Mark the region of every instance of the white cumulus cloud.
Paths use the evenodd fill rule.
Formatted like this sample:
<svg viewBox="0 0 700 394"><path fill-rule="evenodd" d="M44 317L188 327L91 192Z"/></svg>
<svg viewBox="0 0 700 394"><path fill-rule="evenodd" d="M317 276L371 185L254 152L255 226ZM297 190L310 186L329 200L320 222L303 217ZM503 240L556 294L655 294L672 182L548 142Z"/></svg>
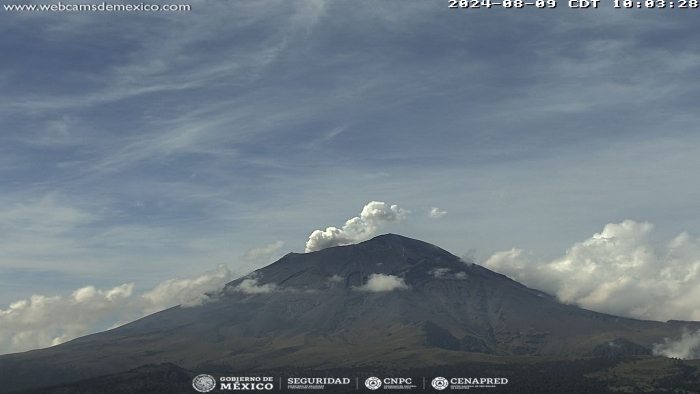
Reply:
<svg viewBox="0 0 700 394"><path fill-rule="evenodd" d="M606 224L601 232L573 245L559 258L549 261L537 261L519 248L496 253L482 264L488 268L506 275L528 286L554 294L563 302L578 305L586 309L628 317L665 321L670 319L687 320L700 320L700 241L684 233L664 243L654 240L652 223L626 220L621 223Z"/></svg>
<svg viewBox="0 0 700 394"><path fill-rule="evenodd" d="M359 217L355 217L346 221L342 228L329 227L325 230L316 230L310 235L306 245L306 252L312 252L335 246L348 245L367 240L376 234L378 229L381 224L390 222L403 221L410 212L395 205L389 205L384 202L373 201L365 205Z"/></svg>
<svg viewBox="0 0 700 394"><path fill-rule="evenodd" d="M433 219L437 219L441 218L447 214L449 212L440 209L437 207L433 207L429 210L428 217Z"/></svg>
<svg viewBox="0 0 700 394"><path fill-rule="evenodd" d="M339 275L336 274L332 276L328 279L329 282L334 283L339 283L343 281L345 279Z"/></svg>
<svg viewBox="0 0 700 394"><path fill-rule="evenodd" d="M204 293L217 291L233 279L231 270L224 264L217 266L216 270L204 273L196 278L188 279L173 279L162 282L150 291L142 295L141 298L146 301L145 308L143 309L146 314L152 313L180 304L185 307L195 306L200 305L210 299Z"/></svg>
<svg viewBox="0 0 700 394"><path fill-rule="evenodd" d="M405 290L410 288L405 282L404 279L393 275L376 274L372 274L365 285L354 288L359 291L374 292L386 292L396 290Z"/></svg>
<svg viewBox="0 0 700 394"><path fill-rule="evenodd" d="M27 299L14 302L5 310L0 309L0 354L18 352L60 344L80 336L99 331L110 325L114 327L175 305L192 306L200 304L209 298L202 293L218 290L231 279L231 272L226 266L222 265L215 270L190 279L175 279L164 281L151 290L141 295L134 295L134 283L129 283L103 290L90 285L75 290L69 295L57 295L53 296L33 295Z"/></svg>
<svg viewBox="0 0 700 394"><path fill-rule="evenodd" d="M442 278L446 276L451 270L448 268L435 268L428 273L432 274L435 278Z"/></svg>
<svg viewBox="0 0 700 394"><path fill-rule="evenodd" d="M259 294L270 293L276 289L276 285L270 283L263 285L258 285L259 278L249 278L244 280L239 284L233 288L233 291L241 292L245 294Z"/></svg>

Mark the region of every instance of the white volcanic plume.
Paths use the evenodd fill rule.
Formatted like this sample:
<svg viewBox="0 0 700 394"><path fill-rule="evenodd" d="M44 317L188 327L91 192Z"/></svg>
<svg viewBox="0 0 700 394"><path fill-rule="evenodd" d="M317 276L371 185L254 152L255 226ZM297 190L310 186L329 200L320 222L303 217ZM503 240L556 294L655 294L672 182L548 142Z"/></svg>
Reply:
<svg viewBox="0 0 700 394"><path fill-rule="evenodd" d="M693 332L685 332L679 340L673 340L666 338L663 343L654 345L653 350L653 354L672 358L691 359L700 359L700 330Z"/></svg>
<svg viewBox="0 0 700 394"><path fill-rule="evenodd" d="M404 220L409 212L395 205L390 205L384 202L373 201L365 205L359 217L350 218L341 228L329 227L325 230L316 230L310 235L306 245L306 252L312 252L335 246L349 245L367 240L376 234L379 227L384 223L400 221Z"/></svg>

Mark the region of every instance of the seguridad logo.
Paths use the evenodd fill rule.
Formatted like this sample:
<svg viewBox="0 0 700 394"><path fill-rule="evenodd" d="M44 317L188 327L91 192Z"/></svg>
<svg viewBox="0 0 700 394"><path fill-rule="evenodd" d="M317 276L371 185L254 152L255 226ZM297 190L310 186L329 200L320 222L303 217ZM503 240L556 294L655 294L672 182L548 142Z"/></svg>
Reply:
<svg viewBox="0 0 700 394"><path fill-rule="evenodd" d="M326 386L331 385L346 385L346 386L351 384L351 378L337 378L327 377L325 378L287 378L287 389L305 389L303 390L314 389L321 390L326 389Z"/></svg>

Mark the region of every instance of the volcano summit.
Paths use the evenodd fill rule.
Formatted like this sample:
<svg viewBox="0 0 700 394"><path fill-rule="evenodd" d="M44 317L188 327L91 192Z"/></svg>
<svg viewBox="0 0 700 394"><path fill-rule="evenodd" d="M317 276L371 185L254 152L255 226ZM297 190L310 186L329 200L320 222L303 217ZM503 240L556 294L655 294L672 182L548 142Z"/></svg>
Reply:
<svg viewBox="0 0 700 394"><path fill-rule="evenodd" d="M169 363L191 370L213 365L223 366L230 371L276 370L290 367L337 368L378 365L408 368L501 356L542 356L567 357L650 354L652 345L668 337L679 337L683 329L698 329L700 323L643 321L599 313L560 303L553 297L475 264L467 263L446 251L425 242L389 234L355 245L334 247L306 254L291 253L270 265L229 283L217 294L208 294L202 305L191 307L174 307L112 330L84 337L50 348L0 357L0 392L38 387L124 371L146 364Z"/></svg>

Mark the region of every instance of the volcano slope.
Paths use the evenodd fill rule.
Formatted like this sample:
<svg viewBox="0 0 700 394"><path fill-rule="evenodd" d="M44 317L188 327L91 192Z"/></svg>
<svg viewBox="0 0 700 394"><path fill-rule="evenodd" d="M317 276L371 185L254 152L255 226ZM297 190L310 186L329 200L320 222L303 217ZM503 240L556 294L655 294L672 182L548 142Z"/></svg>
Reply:
<svg viewBox="0 0 700 394"><path fill-rule="evenodd" d="M291 366L311 368L350 368L375 365L409 368L504 356L543 356L562 357L612 355L649 354L651 346L667 337L679 337L684 329L700 329L700 323L671 321L666 323L631 319L593 312L559 302L552 297L477 265L467 263L434 245L389 233L356 245L336 247L305 254L291 253L274 263L228 284L218 294L209 294L206 302L196 307L174 307L112 330L80 338L51 348L0 356L0 392L57 384L132 369L145 364L170 363L192 370L219 365L232 372L283 369Z"/></svg>

